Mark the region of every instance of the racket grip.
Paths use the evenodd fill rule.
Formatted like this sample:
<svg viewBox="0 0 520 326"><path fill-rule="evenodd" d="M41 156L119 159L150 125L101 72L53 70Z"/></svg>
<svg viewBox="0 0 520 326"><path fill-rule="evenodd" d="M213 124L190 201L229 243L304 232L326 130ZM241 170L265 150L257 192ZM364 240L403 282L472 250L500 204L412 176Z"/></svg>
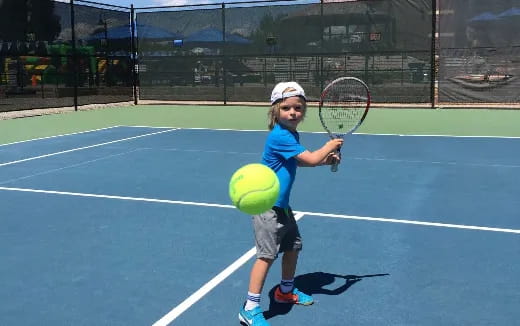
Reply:
<svg viewBox="0 0 520 326"><path fill-rule="evenodd" d="M337 161L335 162L331 165L331 172L337 172L338 170L339 161L338 163ZM340 156L341 156L340 150L338 147L338 151L337 149L336 153L339 157Z"/></svg>

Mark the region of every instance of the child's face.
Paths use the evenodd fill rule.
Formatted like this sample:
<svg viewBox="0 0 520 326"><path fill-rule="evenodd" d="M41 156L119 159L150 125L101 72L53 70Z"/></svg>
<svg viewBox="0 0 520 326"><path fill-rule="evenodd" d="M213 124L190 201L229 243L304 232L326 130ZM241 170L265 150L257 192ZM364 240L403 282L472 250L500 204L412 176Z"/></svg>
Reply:
<svg viewBox="0 0 520 326"><path fill-rule="evenodd" d="M305 102L301 97L295 96L284 99L280 104L278 123L290 130L295 131L298 124L303 120L305 112Z"/></svg>

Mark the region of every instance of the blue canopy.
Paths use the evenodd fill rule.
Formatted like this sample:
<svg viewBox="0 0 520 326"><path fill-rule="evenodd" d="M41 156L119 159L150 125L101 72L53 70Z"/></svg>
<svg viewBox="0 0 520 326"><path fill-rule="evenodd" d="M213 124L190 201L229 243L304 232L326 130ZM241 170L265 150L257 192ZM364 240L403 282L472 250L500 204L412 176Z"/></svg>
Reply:
<svg viewBox="0 0 520 326"><path fill-rule="evenodd" d="M498 17L494 14L489 12L485 12L470 19L470 21L489 21L496 20Z"/></svg>
<svg viewBox="0 0 520 326"><path fill-rule="evenodd" d="M176 39L183 37L175 33L170 32L164 29L148 25L138 24L136 26L135 34L141 39L145 38L154 39ZM115 27L108 28L106 38L111 39L125 39L131 37L131 29L130 25L124 25ZM103 31L92 35L86 39L88 40L100 40L105 38L105 32Z"/></svg>
<svg viewBox="0 0 520 326"><path fill-rule="evenodd" d="M514 16L519 16L520 14L520 8L512 7L514 8L512 8L501 13L496 17L502 18Z"/></svg>
<svg viewBox="0 0 520 326"><path fill-rule="evenodd" d="M207 29L201 30L190 35L185 38L184 41L186 43L208 43L223 42L223 35L224 35L222 31L214 28L209 28ZM251 42L250 40L234 34L225 33L226 42L240 44L250 44Z"/></svg>

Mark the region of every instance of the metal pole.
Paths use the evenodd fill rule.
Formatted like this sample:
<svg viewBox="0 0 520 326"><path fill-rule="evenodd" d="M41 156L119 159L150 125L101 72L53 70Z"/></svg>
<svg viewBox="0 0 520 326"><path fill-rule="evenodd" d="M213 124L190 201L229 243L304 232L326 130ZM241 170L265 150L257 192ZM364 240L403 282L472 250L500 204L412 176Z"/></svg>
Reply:
<svg viewBox="0 0 520 326"><path fill-rule="evenodd" d="M110 65L109 51L108 38L108 32L107 21L104 15L103 14L102 23L103 21L104 37L104 42L105 58L106 62L105 81L105 87L111 86L109 82L110 81L110 77L109 75L111 70Z"/></svg>
<svg viewBox="0 0 520 326"><path fill-rule="evenodd" d="M136 70L137 64L137 51L135 43L135 26L136 22L135 17L135 11L133 3L131 6L131 17L130 21L131 25L131 53L132 75L133 93L134 101L134 105L137 105L138 103L137 85L138 81L137 68Z"/></svg>
<svg viewBox="0 0 520 326"><path fill-rule="evenodd" d="M74 82L73 88L74 90L74 108L76 112L78 109L78 71L77 67L78 65L76 45L75 28L75 19L74 4L74 0L70 0L71 25L72 45L72 56L73 68L72 66Z"/></svg>
<svg viewBox="0 0 520 326"><path fill-rule="evenodd" d="M437 0L432 0L432 21L431 44L431 67L430 78L431 82L430 91L430 95L431 107L435 109L436 103L436 94L435 90L436 82L436 63L437 65L436 54L437 54L436 47L437 41L436 43L437 21Z"/></svg>
<svg viewBox="0 0 520 326"><path fill-rule="evenodd" d="M321 0L320 3L320 16L321 34L320 32L321 40L320 38L321 43L321 47L320 62L320 71L318 75L319 76L320 88L320 93L322 89L323 91L324 85L324 62L323 64L324 41L323 32L324 34L323 14L323 0Z"/></svg>
<svg viewBox="0 0 520 326"><path fill-rule="evenodd" d="M225 3L221 3L222 9L222 25L223 41L222 45L223 65L223 87L224 105L227 105L227 69L226 50L225 52L226 46L226 39L225 32L226 34L225 13Z"/></svg>

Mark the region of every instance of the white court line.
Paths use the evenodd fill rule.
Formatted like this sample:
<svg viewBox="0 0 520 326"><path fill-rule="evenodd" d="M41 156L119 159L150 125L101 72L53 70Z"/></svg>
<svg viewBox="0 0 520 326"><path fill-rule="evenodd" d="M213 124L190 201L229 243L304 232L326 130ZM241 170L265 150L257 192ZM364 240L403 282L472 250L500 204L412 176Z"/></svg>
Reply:
<svg viewBox="0 0 520 326"><path fill-rule="evenodd" d="M444 162L440 161L405 160L401 159L381 158L357 157L344 157L343 160L363 161L386 162L402 163L419 164L430 164L437 165L458 166L479 167L504 168L520 168L520 165L508 164L493 164L479 163L457 162L452 162L448 161ZM146 150L167 151L172 151L192 153L215 153L222 154L245 155L261 155L263 152L242 152L230 151L210 150L188 149L183 149L171 147L166 148L142 147L138 149Z"/></svg>
<svg viewBox="0 0 520 326"><path fill-rule="evenodd" d="M427 222L411 220L385 218L369 217L355 216L336 214L321 213L309 212L300 212L306 215L315 216L335 218L339 218L355 220L359 220L377 222L397 223L404 224L408 224L426 226L462 229L484 231L498 232L509 233L513 233L520 234L520 229L513 229L499 228L478 226L466 225L453 224L432 222Z"/></svg>
<svg viewBox="0 0 520 326"><path fill-rule="evenodd" d="M353 133L358 135L379 136L387 136L410 137L434 137L457 138L486 138L509 139L520 139L520 136L504 136L482 135L456 135L434 134L388 134L380 133L382 134L366 133Z"/></svg>
<svg viewBox="0 0 520 326"><path fill-rule="evenodd" d="M216 276L186 299L153 324L152 326L159 326L168 325L198 301L229 276L243 265L256 254L256 249L254 247L247 252Z"/></svg>
<svg viewBox="0 0 520 326"><path fill-rule="evenodd" d="M0 181L0 185L3 185L18 181L27 179L56 172L65 170L66 169L75 168L84 165L112 158L129 154L141 150L141 149L138 148L120 153L99 157L98 158L71 165L65 166L58 168L43 171L38 173L27 175L20 177L3 181Z"/></svg>
<svg viewBox="0 0 520 326"><path fill-rule="evenodd" d="M120 127L122 126L112 126L110 127L103 128L88 130L84 131L58 135L43 137L31 139L20 141L9 143L4 144L0 144L0 147L5 146L23 143L32 141L48 139L73 135L81 134L86 133L93 132L110 129Z"/></svg>
<svg viewBox="0 0 520 326"><path fill-rule="evenodd" d="M435 137L458 138L487 138L510 139L520 139L520 136L504 136L482 135L457 135L435 134L402 134L380 133L371 133L355 132L354 135L379 136L386 136L409 137ZM220 131L227 131L250 132L267 132L270 130L264 129L259 130L255 129L248 130L246 129L217 128L189 127L166 127L138 126L129 126L125 125L124 127L156 128L176 128L180 130L197 130ZM302 130L298 133L323 134L328 134L324 131L308 131Z"/></svg>
<svg viewBox="0 0 520 326"><path fill-rule="evenodd" d="M209 150L189 149L169 148L163 148L145 147L141 147L138 149L142 150L163 151L169 152L168 151L178 152L197 153L202 153L223 154L228 154L249 155L260 155L263 153L261 152L241 152L231 151Z"/></svg>
<svg viewBox="0 0 520 326"><path fill-rule="evenodd" d="M411 160L393 159L385 158L374 158L352 157L347 157L343 159L349 160L353 160L376 161L392 162L401 163L410 163L425 164L423 163L441 165L464 166L478 167L509 168L519 168L520 165L508 164L495 164L477 163L457 162L453 162L445 161L447 162L437 161L433 161Z"/></svg>
<svg viewBox="0 0 520 326"><path fill-rule="evenodd" d="M64 195L82 197L86 197L108 199L149 202L156 203L177 204L197 206L215 207L224 208L236 208L231 205L216 204L196 202L182 201L149 198L108 195L81 193L59 191L45 190L25 188L5 187L0 187L0 190L13 191L23 192L40 193L60 195Z"/></svg>
<svg viewBox="0 0 520 326"><path fill-rule="evenodd" d="M175 127L159 126L153 126L135 125L125 125L122 127L137 128L142 128L159 129L173 129L171 128L182 129L180 128Z"/></svg>
<svg viewBox="0 0 520 326"><path fill-rule="evenodd" d="M168 130L151 133L125 138L93 145L81 147L63 151L42 155L14 161L4 163L0 164L0 167L14 164L33 160L37 159L44 158L71 152L92 148L98 147L106 145L120 142L139 138L169 132L177 130L176 128Z"/></svg>
<svg viewBox="0 0 520 326"><path fill-rule="evenodd" d="M168 325L203 297L255 255L256 249L252 248L211 280L156 322L152 325L157 326ZM368 221L410 224L424 226L430 226L483 231L488 231L520 234L520 230L487 227L451 224L405 220L355 216L309 212L296 212L295 218L300 219L305 215ZM235 208L231 205L227 205L193 202L130 197L92 194L42 190L21 188L0 187L0 190L52 194L112 199L138 201L198 206L228 208Z"/></svg>
<svg viewBox="0 0 520 326"><path fill-rule="evenodd" d="M256 254L256 248L254 247L247 252L234 262L212 279L200 288L190 296L178 305L156 322L151 326L165 326L171 323L184 312L207 294L214 288L242 266ZM295 218L297 221L305 215L301 213L296 213Z"/></svg>
<svg viewBox="0 0 520 326"><path fill-rule="evenodd" d="M410 220L372 217L355 216L339 214L334 214L314 212L296 211L295 213L307 215L325 217L381 222L407 224L450 228L485 231L520 234L520 229L513 229L478 226L454 224L445 223L429 222ZM36 193L40 193L84 197L111 199L134 201L138 201L158 203L175 204L209 207L229 208L236 209L233 205L184 201L160 199L137 197L81 193L58 191L36 189L9 187L0 187L0 190Z"/></svg>

